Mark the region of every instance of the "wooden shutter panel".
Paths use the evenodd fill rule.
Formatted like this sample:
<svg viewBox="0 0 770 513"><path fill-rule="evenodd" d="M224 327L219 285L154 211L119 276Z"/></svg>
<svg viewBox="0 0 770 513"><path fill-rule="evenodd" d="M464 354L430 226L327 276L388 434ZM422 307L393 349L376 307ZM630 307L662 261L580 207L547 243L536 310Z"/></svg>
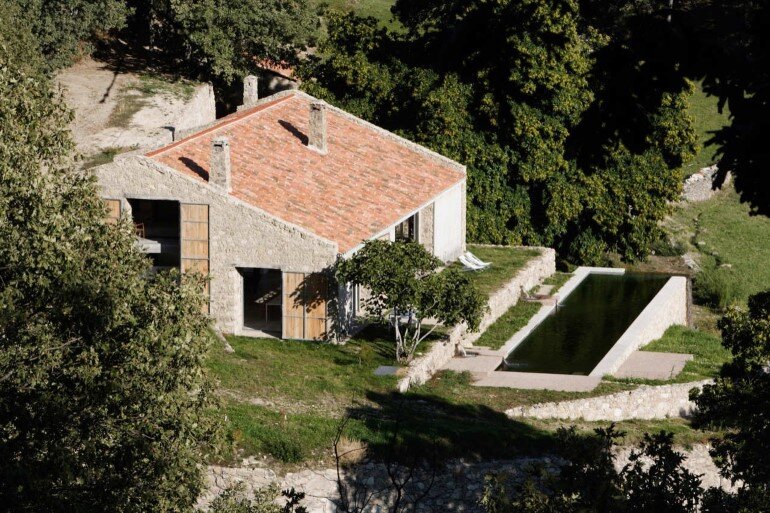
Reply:
<svg viewBox="0 0 770 513"><path fill-rule="evenodd" d="M283 338L289 338L311 340L319 340L325 338L327 331L327 314L328 282L327 277L320 273L305 273L283 272Z"/></svg>
<svg viewBox="0 0 770 513"><path fill-rule="evenodd" d="M104 199L104 203L108 210L106 218L107 222L111 224L117 224L120 218L121 212L121 201L117 199Z"/></svg>
<svg viewBox="0 0 770 513"><path fill-rule="evenodd" d="M180 204L180 272L198 272L204 275L208 275L210 271L209 246L209 206L198 204ZM209 294L209 286L207 282L205 293ZM208 301L204 311L209 312Z"/></svg>

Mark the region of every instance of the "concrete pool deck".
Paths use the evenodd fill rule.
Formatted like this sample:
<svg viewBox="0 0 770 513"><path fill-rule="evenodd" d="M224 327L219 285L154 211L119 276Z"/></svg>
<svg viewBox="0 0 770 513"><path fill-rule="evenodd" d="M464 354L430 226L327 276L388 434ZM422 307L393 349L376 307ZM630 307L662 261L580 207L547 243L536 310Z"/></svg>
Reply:
<svg viewBox="0 0 770 513"><path fill-rule="evenodd" d="M474 379L473 385L478 386L569 391L591 391L600 383L603 376L610 375L627 374L619 377L632 377L650 379L668 379L674 371L680 372L690 355L672 355L648 352L639 357L637 349L657 338L672 324L686 324L686 278L673 276L667 282L595 367L589 375L579 375L500 371L496 370L502 363L504 358L514 349L547 317L558 307L558 303L563 300L590 274L624 274L626 269L593 267L579 267L572 276L554 295L556 301L546 302L524 327L517 332L498 350L482 347L465 348L469 356L452 358L442 369L458 372L469 371Z"/></svg>

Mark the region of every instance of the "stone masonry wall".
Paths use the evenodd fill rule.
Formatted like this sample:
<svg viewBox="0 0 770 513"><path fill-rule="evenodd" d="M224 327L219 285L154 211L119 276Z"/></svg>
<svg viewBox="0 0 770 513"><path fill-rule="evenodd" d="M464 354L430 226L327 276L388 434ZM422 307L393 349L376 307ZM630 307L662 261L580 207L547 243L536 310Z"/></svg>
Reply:
<svg viewBox="0 0 770 513"><path fill-rule="evenodd" d="M324 269L336 260L337 246L300 228L280 220L227 194L216 187L167 169L148 158L134 156L117 159L112 163L94 169L101 185L103 198L122 199L122 212L131 211L126 198L160 199L209 205L210 236L211 312L219 329L228 332L237 332L242 326L241 290L243 285L237 267L266 268L279 268L285 271L310 272Z"/></svg>
<svg viewBox="0 0 770 513"><path fill-rule="evenodd" d="M644 385L630 391L590 398L559 402L543 403L530 406L513 408L506 411L506 415L511 418L524 417L540 419L560 419L594 421L604 420L615 421L634 419L658 419L674 417L686 417L692 415L696 405L689 400L689 391L694 388L700 388L712 380L657 386Z"/></svg>
<svg viewBox="0 0 770 513"><path fill-rule="evenodd" d="M210 123L216 121L216 114L215 99L213 85L209 84L203 84L197 87L190 100L186 102L184 110L177 117L172 124L177 131L193 129Z"/></svg>
<svg viewBox="0 0 770 513"><path fill-rule="evenodd" d="M426 513L440 511L444 512L483 513L479 501L483 492L485 476L492 472L506 474L510 485L519 482L539 469L548 474L557 473L562 461L557 458L545 455L538 457L525 457L512 460L489 461L472 463L461 461L450 462L435 477L435 481L431 482L432 475L419 475L405 487L406 502L411 504L410 497L425 495L417 511ZM340 496L335 469L308 469L279 476L256 459L252 459L241 467L212 466L207 469L205 490L198 502L199 509L206 509L211 500L228 487L241 483L248 498L254 491L276 482L282 490L292 488L306 494L303 504L310 513L334 513ZM371 502L362 509L362 513L380 513L393 506L394 496L384 465L369 462L358 465L342 473L342 482L348 489L372 492ZM688 450L680 450L685 458L682 466L700 476L703 487L715 486L730 490L732 485L721 477L709 454L708 445L696 445ZM628 462L631 448L623 447L616 451L615 467L619 470Z"/></svg>
<svg viewBox="0 0 770 513"><path fill-rule="evenodd" d="M488 302L489 310L483 318L478 331L472 333L468 331L465 325L459 325L452 329L447 340L436 342L426 354L415 359L409 366L406 375L398 382L397 389L403 393L407 391L411 385L424 383L430 379L436 371L445 365L455 354L457 345L465 345L469 346L480 337L483 332L512 306L518 302L522 289L529 290L555 272L555 252L552 248L532 247L541 251L541 255L533 258L506 284L500 289L492 294Z"/></svg>

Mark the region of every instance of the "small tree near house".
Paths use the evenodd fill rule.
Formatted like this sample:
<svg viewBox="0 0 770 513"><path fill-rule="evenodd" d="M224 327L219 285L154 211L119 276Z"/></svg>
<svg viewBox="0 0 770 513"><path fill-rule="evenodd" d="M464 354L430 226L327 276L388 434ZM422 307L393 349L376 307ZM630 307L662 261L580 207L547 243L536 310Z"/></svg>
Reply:
<svg viewBox="0 0 770 513"><path fill-rule="evenodd" d="M427 252L423 246L414 242L372 240L365 243L363 247L349 259L340 261L337 267L337 277L340 281L366 287L371 296L363 300L365 311L384 321L389 321L393 327L396 344L396 361L407 363L411 361L419 344L433 333L439 324L449 327L465 322L470 330L477 330L486 306L485 301L467 275L453 268L441 269L442 263L439 259ZM424 329L423 323L430 319L432 323L429 329Z"/></svg>

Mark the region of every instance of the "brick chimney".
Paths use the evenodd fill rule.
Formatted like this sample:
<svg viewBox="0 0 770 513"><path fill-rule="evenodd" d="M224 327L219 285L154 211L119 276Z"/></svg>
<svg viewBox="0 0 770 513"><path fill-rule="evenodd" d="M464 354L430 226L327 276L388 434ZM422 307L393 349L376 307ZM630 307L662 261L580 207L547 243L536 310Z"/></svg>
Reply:
<svg viewBox="0 0 770 513"><path fill-rule="evenodd" d="M243 83L243 105L246 106L256 103L259 99L258 94L258 77L253 75L249 75L244 78Z"/></svg>
<svg viewBox="0 0 770 513"><path fill-rule="evenodd" d="M310 105L310 114L308 140L308 147L323 154L328 153L327 140L326 112L327 108L326 102L320 101L313 101Z"/></svg>
<svg viewBox="0 0 770 513"><path fill-rule="evenodd" d="M231 173L230 150L228 137L215 137L212 142L212 148L209 175L209 184L214 185L223 189L227 192L232 192L231 179Z"/></svg>

